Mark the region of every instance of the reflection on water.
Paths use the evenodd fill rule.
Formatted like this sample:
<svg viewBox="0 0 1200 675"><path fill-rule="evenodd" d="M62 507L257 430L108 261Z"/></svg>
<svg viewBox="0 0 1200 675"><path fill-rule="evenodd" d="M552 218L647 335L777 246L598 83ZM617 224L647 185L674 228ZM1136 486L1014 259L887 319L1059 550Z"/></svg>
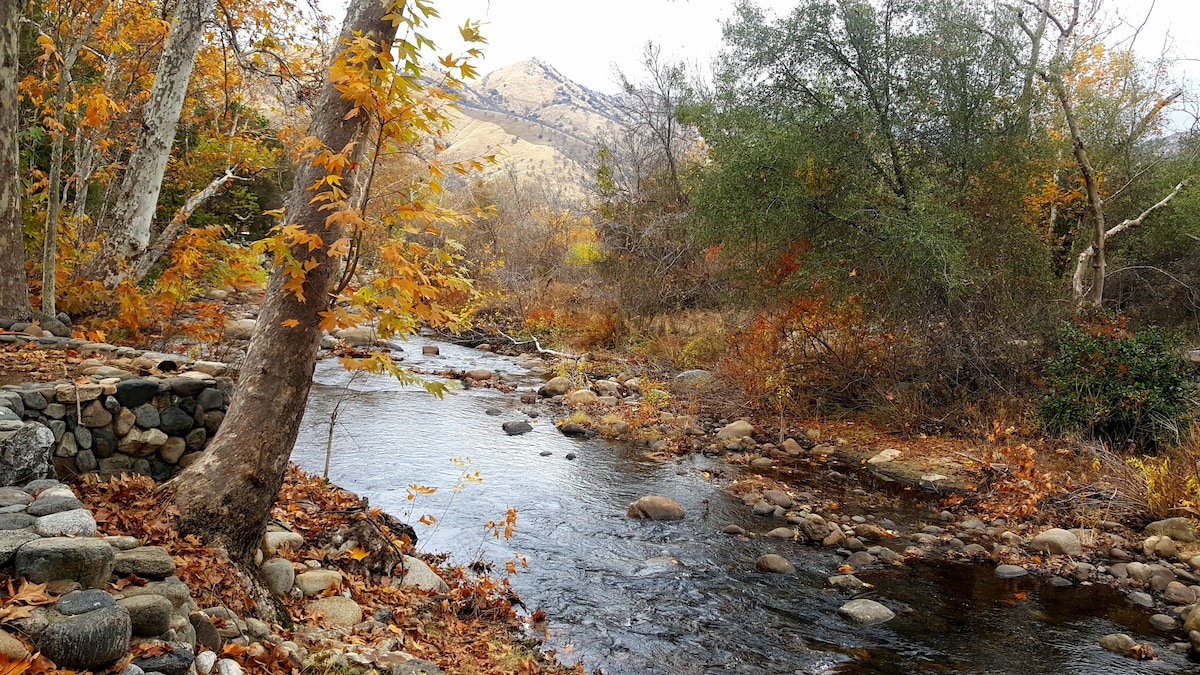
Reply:
<svg viewBox="0 0 1200 675"><path fill-rule="evenodd" d="M516 395L484 389L461 391L442 400L382 377L351 376L330 360L318 364L313 391L293 460L311 473L323 470L330 413L339 405L329 478L412 523L426 512L439 517L436 526L417 529L422 550L450 552L452 562L466 563L480 557L501 562L518 552L530 561L513 583L529 608L542 607L550 617L548 647L557 649L562 661L582 660L589 671L600 668L606 673L892 673L935 672L1006 673L1135 673L1200 672L1150 630L1145 614L1105 587L1051 588L1029 578L1000 582L984 567L945 564L858 572L900 616L887 624L866 628L852 627L835 614L847 597L827 587L841 560L833 551L786 542L733 538L719 533L730 522L761 533L779 523L755 518L703 477L707 459L693 456L676 465L644 461L629 447L597 440L570 440L557 433L550 418L534 420L532 433L509 437L499 429L503 421L525 419ZM440 343L441 356L421 356L422 338L405 346L405 362L420 369L487 368L510 375L527 390L537 383L511 359ZM628 520L624 513L633 499L657 493L678 500L688 514L683 522L655 523ZM1102 651L1096 641L1108 632L1127 632L1152 643L1163 657L1160 662L1137 662ZM766 552L781 552L798 567L795 578L755 572L754 559ZM482 524L501 518L509 505L518 509L517 533L511 541L495 540ZM436 493L407 500L410 483L440 488ZM462 475L477 470L482 482L464 483Z"/></svg>

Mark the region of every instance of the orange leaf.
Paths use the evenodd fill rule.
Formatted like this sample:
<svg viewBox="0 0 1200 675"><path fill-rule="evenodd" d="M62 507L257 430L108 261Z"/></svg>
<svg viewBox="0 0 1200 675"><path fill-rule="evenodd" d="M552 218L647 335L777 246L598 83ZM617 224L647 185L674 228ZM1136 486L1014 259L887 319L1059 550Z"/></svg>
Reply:
<svg viewBox="0 0 1200 675"><path fill-rule="evenodd" d="M298 319L287 319L282 321L281 325L288 328L293 328L299 325Z"/></svg>
<svg viewBox="0 0 1200 675"><path fill-rule="evenodd" d="M355 546L347 551L351 557L360 562L371 554L366 550L359 546Z"/></svg>

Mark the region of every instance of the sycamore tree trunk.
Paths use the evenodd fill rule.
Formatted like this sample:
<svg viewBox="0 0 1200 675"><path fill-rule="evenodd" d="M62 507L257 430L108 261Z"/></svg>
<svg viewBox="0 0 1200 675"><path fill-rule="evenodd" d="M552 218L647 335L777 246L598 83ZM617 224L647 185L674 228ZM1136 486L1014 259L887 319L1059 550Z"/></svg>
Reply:
<svg viewBox="0 0 1200 675"><path fill-rule="evenodd" d="M328 308L330 285L339 268L336 260L327 257L327 246L340 237L341 223L329 222L308 188L329 172L304 160L297 168L294 184L285 205L285 222L319 236L323 244L310 252L306 245L292 250L298 260L310 259L317 264L305 277L302 296L284 288L289 273L280 265L273 270L235 395L223 423L203 458L168 483L179 509L181 531L202 535L209 542L223 547L235 561L251 561L282 482L308 397L320 335L320 312ZM314 110L310 133L326 147L338 153L365 129L367 115L348 115L354 105L326 81ZM386 9L382 0L352 0L341 32L344 39L357 32L389 48L397 32L394 23L384 19ZM353 176L343 175L343 184L352 184Z"/></svg>
<svg viewBox="0 0 1200 675"><path fill-rule="evenodd" d="M109 221L111 225L106 260L112 266L105 280L109 288L114 287L125 277L120 264L133 260L147 249L160 190L197 53L203 37L203 23L213 10L215 0L180 0L175 9L175 20L166 39L149 96L141 116L141 124L134 149L131 153Z"/></svg>
<svg viewBox="0 0 1200 675"><path fill-rule="evenodd" d="M25 262L20 201L19 150L18 146L19 104L18 80L19 70L18 37L22 2L0 2L0 318L27 319L32 315L25 272Z"/></svg>

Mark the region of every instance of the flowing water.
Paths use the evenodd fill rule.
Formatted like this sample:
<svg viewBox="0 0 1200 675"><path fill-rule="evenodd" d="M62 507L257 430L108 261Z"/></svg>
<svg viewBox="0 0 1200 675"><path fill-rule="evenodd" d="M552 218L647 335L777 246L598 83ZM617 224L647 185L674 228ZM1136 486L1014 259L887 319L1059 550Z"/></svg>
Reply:
<svg viewBox="0 0 1200 675"><path fill-rule="evenodd" d="M719 461L694 455L677 463L649 462L631 445L562 437L549 417L534 421L532 433L507 437L500 423L526 418L516 395L476 387L440 399L387 378L349 374L331 360L318 363L307 414L293 458L306 471L320 473L325 461L329 420L337 407L329 478L411 523L428 513L439 518L434 527L417 526L421 551L450 553L450 562L492 561L500 568L517 553L529 561L512 582L530 611L541 607L549 617L547 646L564 662L582 661L589 672L599 669L608 674L695 673L1147 673L1200 672L1200 666L1169 650L1170 638L1150 629L1147 613L1102 585L1054 588L1035 579L997 580L989 567L929 562L856 572L899 616L884 625L853 627L836 614L848 596L827 586L842 559L829 549L760 538L735 538L720 533L730 522L761 533L781 523L756 517L712 482L705 471L729 471ZM422 369L486 368L507 374L525 390L541 383L508 358L439 342L440 356L420 355L425 338L415 338L404 346L405 364ZM624 517L630 502L649 493L676 498L688 515L682 522L639 522ZM1126 632L1156 648L1162 659L1143 663L1102 651L1097 639L1111 632ZM765 552L780 552L798 567L796 577L755 572L754 560ZM513 539L495 539L483 523L501 519L510 505L519 512ZM910 507L908 520L896 512L883 513L911 532L917 508ZM408 499L413 484L439 488L436 493Z"/></svg>

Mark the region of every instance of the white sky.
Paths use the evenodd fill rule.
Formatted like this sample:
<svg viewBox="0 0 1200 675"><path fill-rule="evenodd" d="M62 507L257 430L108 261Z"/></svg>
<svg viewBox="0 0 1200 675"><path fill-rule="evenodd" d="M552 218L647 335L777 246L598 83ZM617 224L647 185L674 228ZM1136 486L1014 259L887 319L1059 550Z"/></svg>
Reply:
<svg viewBox="0 0 1200 675"><path fill-rule="evenodd" d="M434 0L441 17L429 32L440 53L463 50L456 28L468 19L481 21L483 36L489 41L479 68L482 74L527 58L538 58L556 67L566 76L593 89L613 93L616 89L611 70L614 62L635 78L639 70L639 57L647 40L660 45L666 60L684 60L706 66L721 47L720 20L732 15L733 0ZM1138 25L1152 6L1154 10L1137 45L1145 56L1156 56L1169 37L1175 56L1183 58L1177 69L1180 76L1200 72L1200 0L1104 0L1105 12L1119 15ZM328 13L335 16L334 26L339 26L347 0L319 0ZM757 4L782 14L797 4L795 0L758 0Z"/></svg>

